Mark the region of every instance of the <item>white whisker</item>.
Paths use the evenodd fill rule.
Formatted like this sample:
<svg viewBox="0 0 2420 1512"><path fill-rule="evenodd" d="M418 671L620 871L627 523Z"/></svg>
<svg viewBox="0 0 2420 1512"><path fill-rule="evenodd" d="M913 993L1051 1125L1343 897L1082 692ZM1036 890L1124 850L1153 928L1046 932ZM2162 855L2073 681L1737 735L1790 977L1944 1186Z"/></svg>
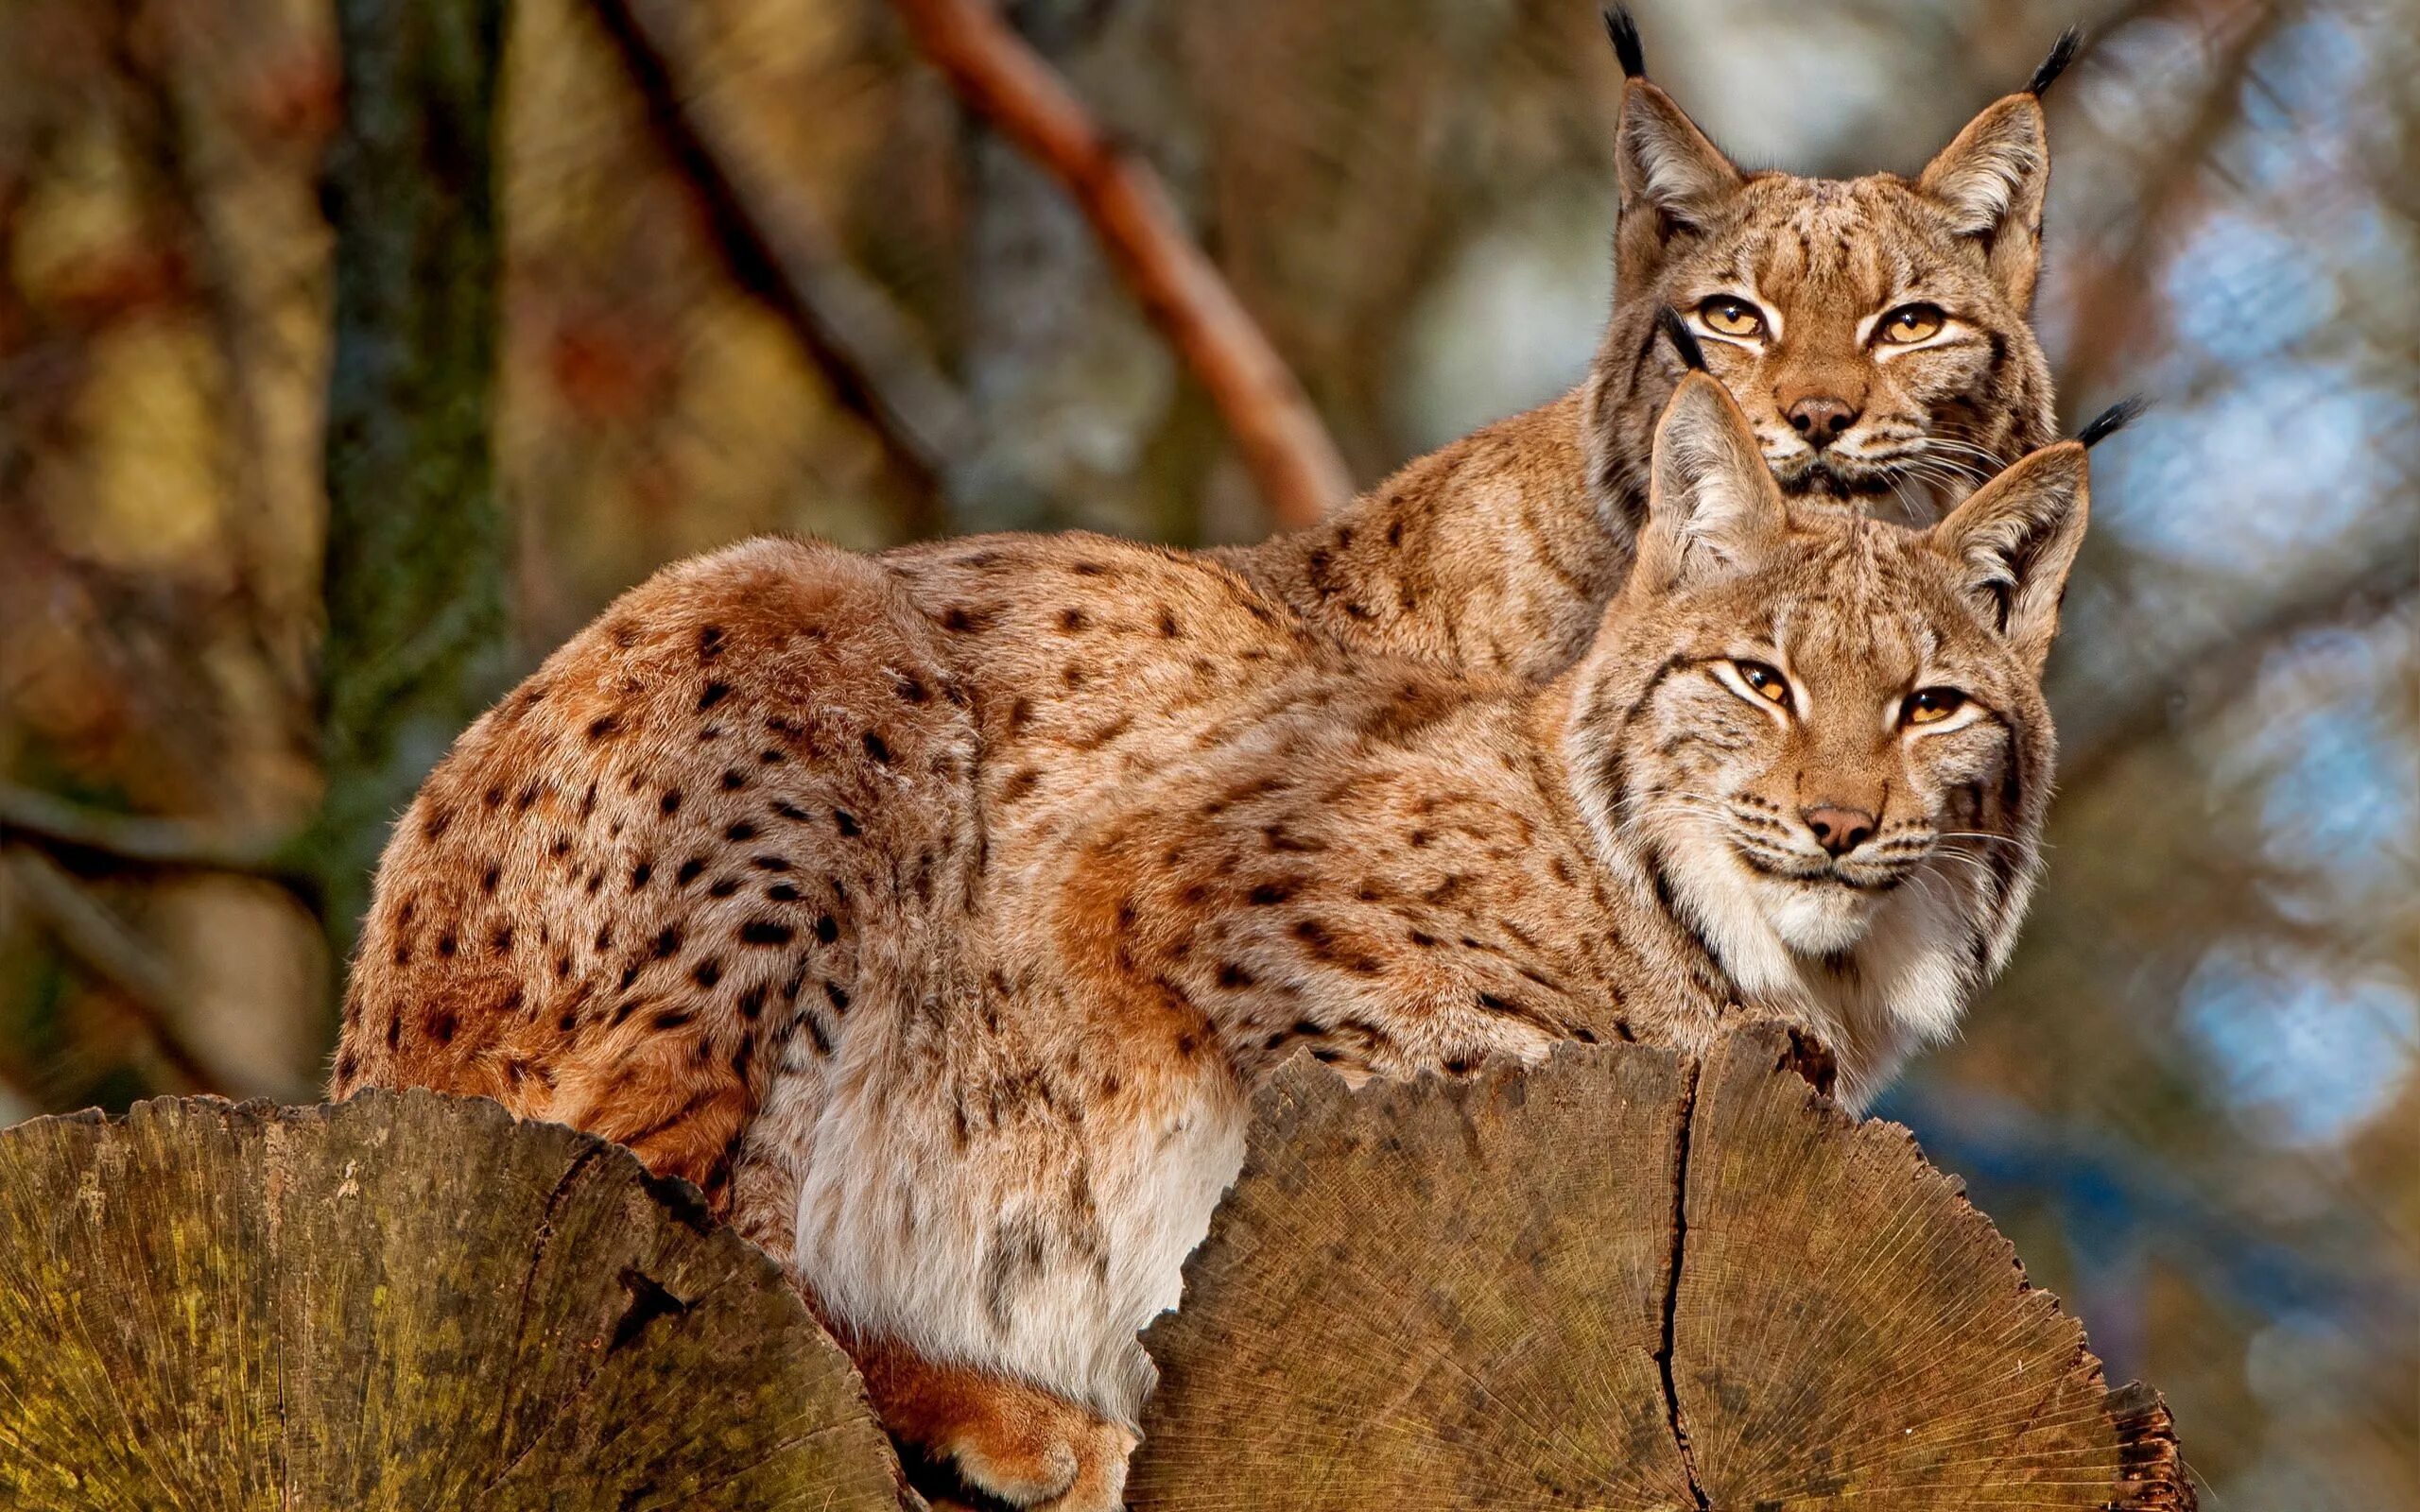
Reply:
<svg viewBox="0 0 2420 1512"><path fill-rule="evenodd" d="M1955 839L1965 839L1978 840L2007 845L2020 849L2025 849L2025 842L2018 837L1979 832L1959 831L1939 831L1936 837L1943 840Z"/></svg>

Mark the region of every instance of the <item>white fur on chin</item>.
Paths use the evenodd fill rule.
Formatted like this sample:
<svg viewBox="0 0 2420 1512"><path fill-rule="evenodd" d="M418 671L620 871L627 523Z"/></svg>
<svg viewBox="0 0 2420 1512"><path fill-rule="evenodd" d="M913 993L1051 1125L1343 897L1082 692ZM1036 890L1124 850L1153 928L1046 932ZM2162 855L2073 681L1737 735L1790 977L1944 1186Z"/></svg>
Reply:
<svg viewBox="0 0 2420 1512"><path fill-rule="evenodd" d="M1833 884L1783 882L1749 868L1726 840L1691 830L1665 846L1665 866L1681 906L1744 996L1779 1011L1804 1013L1834 1049L1841 1071L1840 1101L1860 1111L1915 1049L1952 1034L1976 984L1965 963L1969 935L1962 881L1921 864L1903 885L1886 893L1862 892Z"/></svg>
<svg viewBox="0 0 2420 1512"><path fill-rule="evenodd" d="M1830 881L1791 882L1756 874L1752 885L1759 906L1782 941L1796 954L1814 956L1835 955L1851 949L1868 933L1883 895L1859 890Z"/></svg>

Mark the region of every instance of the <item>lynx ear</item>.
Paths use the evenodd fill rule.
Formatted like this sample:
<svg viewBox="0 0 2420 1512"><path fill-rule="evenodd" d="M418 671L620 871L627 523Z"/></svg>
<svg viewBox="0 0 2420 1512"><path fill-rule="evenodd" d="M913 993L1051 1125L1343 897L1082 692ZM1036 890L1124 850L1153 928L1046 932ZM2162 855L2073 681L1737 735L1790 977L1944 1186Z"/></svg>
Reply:
<svg viewBox="0 0 2420 1512"><path fill-rule="evenodd" d="M2056 633L2065 586L2084 533L2089 509L2088 463L2083 442L2064 441L2031 452L1979 489L1929 532L1932 544L1957 566L1964 592L1981 613L2012 644L2038 677Z"/></svg>
<svg viewBox="0 0 2420 1512"><path fill-rule="evenodd" d="M1956 233L1979 240L1994 277L2018 310L2029 309L2039 268L2043 209L2049 173L2049 155L2044 113L2039 99L2031 92L2007 96L1982 111L1922 172L1918 186L1947 212Z"/></svg>
<svg viewBox="0 0 2420 1512"><path fill-rule="evenodd" d="M1616 154L1625 231L1635 219L1651 221L1658 244L1674 230L1700 227L1743 182L1741 173L1661 88L1638 77L1625 81L1617 132Z"/></svg>
<svg viewBox="0 0 2420 1512"><path fill-rule="evenodd" d="M1753 570L1782 543L1787 532L1786 507L1745 417L1720 383L1703 371L1684 374L1658 424L1653 442L1648 518L1640 539L1634 578L1646 592L1657 593Z"/></svg>

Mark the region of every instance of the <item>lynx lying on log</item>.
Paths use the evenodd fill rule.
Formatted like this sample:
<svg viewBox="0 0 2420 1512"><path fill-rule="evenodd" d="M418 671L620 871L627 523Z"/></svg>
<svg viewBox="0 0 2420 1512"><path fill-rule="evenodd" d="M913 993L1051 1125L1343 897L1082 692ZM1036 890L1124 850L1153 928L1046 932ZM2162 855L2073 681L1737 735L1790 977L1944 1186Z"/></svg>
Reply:
<svg viewBox="0 0 2420 1512"><path fill-rule="evenodd" d="M1638 560L1582 661L1547 684L1471 679L1341 647L1270 607L1238 574L1202 557L1085 537L990 539L865 559L826 547L762 541L673 569L629 595L469 732L406 816L385 864L349 1003L335 1090L392 1083L477 1093L627 1143L655 1169L688 1176L786 1263L862 1366L890 1427L994 1495L1069 1509L1114 1507L1150 1367L1134 1332L1176 1299L1181 1263L1237 1166L1246 1095L1292 1051L1388 1077L1541 1057L1557 1041L1634 1038L1692 1050L1741 1017L1793 1019L1836 1049L1852 1100L1877 1085L1910 1048L1945 1031L2007 952L2032 881L2052 745L2038 679L2086 512L2083 449L2066 442L2029 455L1927 533L1786 502L1737 404L1701 373L1684 380L1660 428Z"/></svg>

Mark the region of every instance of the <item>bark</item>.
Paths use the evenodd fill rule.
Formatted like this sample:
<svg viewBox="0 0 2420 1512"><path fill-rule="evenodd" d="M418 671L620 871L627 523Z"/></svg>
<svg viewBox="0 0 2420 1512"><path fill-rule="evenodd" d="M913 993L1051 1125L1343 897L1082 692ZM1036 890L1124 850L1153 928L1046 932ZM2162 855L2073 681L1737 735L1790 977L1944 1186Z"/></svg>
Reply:
<svg viewBox="0 0 2420 1512"><path fill-rule="evenodd" d="M340 0L336 11L344 78L343 119L326 166L322 192L335 235L335 339L326 423L327 529L323 576L326 626L319 675L326 794L310 853L324 881L325 920L338 958L348 954L389 821L406 806L422 777L506 679L505 601L510 533L496 497L491 441L499 336L500 240L494 189L493 132L505 9L504 0Z"/></svg>
<svg viewBox="0 0 2420 1512"><path fill-rule="evenodd" d="M899 1506L895 1463L850 1367L761 1252L705 1222L694 1188L648 1177L629 1153L558 1125L516 1123L493 1102L372 1091L333 1108L282 1109L201 1099L138 1104L123 1122L85 1116L34 1120L0 1141L0 1503L30 1512L137 1512L159 1507L444 1507L666 1506L865 1512Z"/></svg>
<svg viewBox="0 0 2420 1512"><path fill-rule="evenodd" d="M1722 1045L1703 1068L1635 1046L1563 1056L1542 1072L1349 1091L1328 1073L1298 1062L1263 1095L1244 1173L1188 1268L1184 1306L1146 1335L1163 1373L1129 1489L1136 1512L1257 1506L1381 1512L1475 1507L1700 1508L1887 1506L1900 1512L1980 1506L2170 1509L2193 1505L2165 1408L2140 1386L2110 1392L2077 1324L2025 1281L2009 1246L1894 1125L1850 1122L1801 1079L1786 1037L1755 1030Z"/></svg>

